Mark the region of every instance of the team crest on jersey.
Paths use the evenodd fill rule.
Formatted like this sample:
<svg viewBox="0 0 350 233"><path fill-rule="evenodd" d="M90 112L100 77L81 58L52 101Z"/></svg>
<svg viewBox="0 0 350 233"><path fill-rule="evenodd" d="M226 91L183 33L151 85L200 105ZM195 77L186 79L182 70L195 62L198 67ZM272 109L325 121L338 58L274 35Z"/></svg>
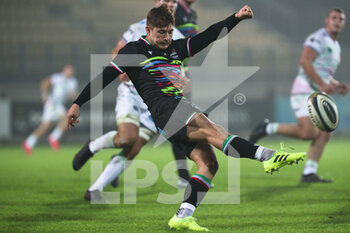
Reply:
<svg viewBox="0 0 350 233"><path fill-rule="evenodd" d="M178 59L179 57L175 49L173 49L171 55L170 53L170 58L174 59Z"/></svg>

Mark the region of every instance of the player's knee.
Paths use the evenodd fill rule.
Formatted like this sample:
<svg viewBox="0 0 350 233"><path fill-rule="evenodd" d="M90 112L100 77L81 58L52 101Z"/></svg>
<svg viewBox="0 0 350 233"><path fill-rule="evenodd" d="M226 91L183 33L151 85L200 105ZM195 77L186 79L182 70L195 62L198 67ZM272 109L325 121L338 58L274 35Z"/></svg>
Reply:
<svg viewBox="0 0 350 233"><path fill-rule="evenodd" d="M305 140L312 140L316 139L318 135L318 131L315 129L305 129L307 130L302 130L299 135L300 139Z"/></svg>
<svg viewBox="0 0 350 233"><path fill-rule="evenodd" d="M127 159L129 160L133 160L139 153L141 149L141 147L136 147L138 148L133 147L132 152L131 154L130 152L128 156L127 154Z"/></svg>
<svg viewBox="0 0 350 233"><path fill-rule="evenodd" d="M202 135L204 135L207 141L211 141L209 140L214 137L214 138L218 136L216 135L220 135L220 131L218 127L214 124L212 124L210 125L205 128L200 128L199 131L201 134Z"/></svg>
<svg viewBox="0 0 350 233"><path fill-rule="evenodd" d="M122 137L115 137L114 139L114 143L117 147L121 148L125 148L130 147L136 142L137 138L138 137L129 136L126 136Z"/></svg>
<svg viewBox="0 0 350 233"><path fill-rule="evenodd" d="M215 158L214 160L210 161L208 165L208 169L211 174L214 175L215 175L218 170L219 166L218 162Z"/></svg>
<svg viewBox="0 0 350 233"><path fill-rule="evenodd" d="M329 133L321 133L319 137L322 142L326 143L330 140L331 136L331 134Z"/></svg>

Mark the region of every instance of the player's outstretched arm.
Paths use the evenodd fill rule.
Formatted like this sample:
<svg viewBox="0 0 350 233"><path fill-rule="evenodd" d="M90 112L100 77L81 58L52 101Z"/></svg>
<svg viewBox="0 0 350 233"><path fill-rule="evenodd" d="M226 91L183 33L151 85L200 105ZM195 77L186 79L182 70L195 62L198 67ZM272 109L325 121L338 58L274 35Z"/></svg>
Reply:
<svg viewBox="0 0 350 233"><path fill-rule="evenodd" d="M315 68L313 64L313 61L317 58L318 54L315 50L309 47L304 47L300 60L300 64L303 68L306 74L311 80L311 81L315 83L320 87L321 91L328 93L326 94L331 94L334 92L334 88L332 85L325 83L322 79L317 73Z"/></svg>
<svg viewBox="0 0 350 233"><path fill-rule="evenodd" d="M73 104L68 111L66 116L67 118L67 129L70 130L71 126L74 127L75 125L75 124L79 123L79 121L78 119L80 115L80 106L76 104Z"/></svg>
<svg viewBox="0 0 350 233"><path fill-rule="evenodd" d="M88 83L80 94L74 102L76 104L80 107L98 94L109 84L121 74L121 73L117 71L114 67L109 66L108 66L104 69L102 73L101 73L94 79Z"/></svg>
<svg viewBox="0 0 350 233"><path fill-rule="evenodd" d="M336 92L342 95L346 95L349 92L350 88L348 84L340 82L337 80L333 78L331 80L331 85L333 85Z"/></svg>
<svg viewBox="0 0 350 233"><path fill-rule="evenodd" d="M224 20L214 24L209 27L204 31L198 34L189 40L189 47L191 55L191 56L199 52L205 48L211 43L221 38L231 31L240 21L245 19L249 19L253 17L253 13L251 9L248 5L247 5L242 8L236 13L229 17ZM227 33L225 34L221 34L221 33L225 28L227 29Z"/></svg>
<svg viewBox="0 0 350 233"><path fill-rule="evenodd" d="M46 78L42 81L40 85L41 95L42 103L45 103L47 101L49 90L52 86L50 79L50 77Z"/></svg>

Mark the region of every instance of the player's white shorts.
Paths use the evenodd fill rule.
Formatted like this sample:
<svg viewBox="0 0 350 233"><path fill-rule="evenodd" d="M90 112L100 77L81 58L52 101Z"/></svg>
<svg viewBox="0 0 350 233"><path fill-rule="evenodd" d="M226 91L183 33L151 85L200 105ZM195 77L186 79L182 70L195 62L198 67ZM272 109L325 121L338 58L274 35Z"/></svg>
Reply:
<svg viewBox="0 0 350 233"><path fill-rule="evenodd" d="M48 99L44 105L44 109L42 117L42 121L44 122L48 122L57 121L61 119L66 113L66 109L63 105L59 104L55 104L51 101L49 100Z"/></svg>
<svg viewBox="0 0 350 233"><path fill-rule="evenodd" d="M312 94L310 93L303 93L301 94L292 94L290 98L291 105L296 117L299 118L308 116L307 103L308 97Z"/></svg>
<svg viewBox="0 0 350 233"><path fill-rule="evenodd" d="M115 109L117 125L124 123L130 123L134 124L139 127L140 131L139 130L139 135L148 141L151 139L151 138L157 131L150 113L148 110L146 105L136 91L135 91L129 86L122 83L118 88L118 95L116 101L116 105Z"/></svg>
<svg viewBox="0 0 350 233"><path fill-rule="evenodd" d="M52 122L57 121L65 115L66 111L65 107L63 105L55 103L52 100L48 99L44 105L42 117L42 121L45 122Z"/></svg>

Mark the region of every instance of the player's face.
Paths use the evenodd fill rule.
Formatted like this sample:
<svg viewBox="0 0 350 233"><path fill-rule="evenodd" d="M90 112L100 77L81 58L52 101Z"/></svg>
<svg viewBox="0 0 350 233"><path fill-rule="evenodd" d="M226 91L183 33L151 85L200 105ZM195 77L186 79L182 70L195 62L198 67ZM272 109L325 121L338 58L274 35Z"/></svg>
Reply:
<svg viewBox="0 0 350 233"><path fill-rule="evenodd" d="M155 7L158 7L163 4L166 4L169 10L173 13L175 13L178 3L178 0L156 0L155 3Z"/></svg>
<svg viewBox="0 0 350 233"><path fill-rule="evenodd" d="M69 65L66 65L63 70L64 75L67 77L73 77L74 75L74 70L73 66Z"/></svg>
<svg viewBox="0 0 350 233"><path fill-rule="evenodd" d="M147 37L151 44L161 49L165 49L168 48L172 41L173 32L174 30L172 25L171 25L162 28L156 27L151 28L147 26L146 29L147 33Z"/></svg>
<svg viewBox="0 0 350 233"><path fill-rule="evenodd" d="M341 32L343 29L345 25L345 15L341 13L335 11L331 11L326 19L326 28L329 29L327 30L333 34L337 34Z"/></svg>

